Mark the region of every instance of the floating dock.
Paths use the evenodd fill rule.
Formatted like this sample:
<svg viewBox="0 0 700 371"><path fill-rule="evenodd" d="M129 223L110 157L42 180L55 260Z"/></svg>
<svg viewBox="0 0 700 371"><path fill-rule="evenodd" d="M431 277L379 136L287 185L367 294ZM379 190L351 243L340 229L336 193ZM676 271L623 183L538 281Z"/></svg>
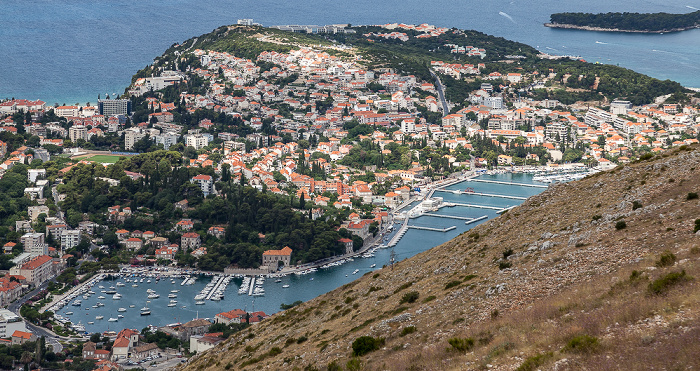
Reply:
<svg viewBox="0 0 700 371"><path fill-rule="evenodd" d="M217 282L216 284L210 291L207 295L205 299L207 300L211 300L212 296L216 293L221 286L224 285L224 281L226 280L225 276L221 276L221 277Z"/></svg>
<svg viewBox="0 0 700 371"><path fill-rule="evenodd" d="M508 207L503 209L499 211L496 212L499 214L501 214L514 208L518 206L519 205L515 205L515 206Z"/></svg>
<svg viewBox="0 0 700 371"><path fill-rule="evenodd" d="M501 210L504 208L500 207L493 206L479 205L471 204L457 203L451 202L447 203L447 202L443 204L447 207L455 206L459 206L477 208L488 209L497 210Z"/></svg>
<svg viewBox="0 0 700 371"><path fill-rule="evenodd" d="M408 229L408 224L409 218L405 218L404 222L400 228L387 245L388 247L392 247L396 245L407 231Z"/></svg>
<svg viewBox="0 0 700 371"><path fill-rule="evenodd" d="M253 276L250 283L248 294L250 296L252 296L253 292L255 286L256 278L257 277Z"/></svg>
<svg viewBox="0 0 700 371"><path fill-rule="evenodd" d="M434 217L447 218L463 220L471 220L474 218L467 217L455 216L449 215L445 215L430 213L424 213L420 216L429 216Z"/></svg>
<svg viewBox="0 0 700 371"><path fill-rule="evenodd" d="M445 228L422 227L420 227L422 226L409 226L407 227L411 229L424 230L442 232L446 232L451 230L456 229L456 226L453 226Z"/></svg>
<svg viewBox="0 0 700 371"><path fill-rule="evenodd" d="M543 188L547 188L549 187L545 185L527 184L523 183L519 183L507 182L490 180L476 179L468 179L468 181L473 182L481 182L486 183L501 184L506 185L521 186L528 187Z"/></svg>
<svg viewBox="0 0 700 371"><path fill-rule="evenodd" d="M493 197L510 199L525 200L527 199L527 197L515 196L505 195L493 194L474 192L469 192L457 190L449 191L451 190L444 190L440 189L442 190L437 190L435 191L443 192L447 192L457 194L462 194L482 196L489 197Z"/></svg>
<svg viewBox="0 0 700 371"><path fill-rule="evenodd" d="M471 224L488 218L487 214L486 216L485 214L484 216L470 220L465 222L465 225Z"/></svg>

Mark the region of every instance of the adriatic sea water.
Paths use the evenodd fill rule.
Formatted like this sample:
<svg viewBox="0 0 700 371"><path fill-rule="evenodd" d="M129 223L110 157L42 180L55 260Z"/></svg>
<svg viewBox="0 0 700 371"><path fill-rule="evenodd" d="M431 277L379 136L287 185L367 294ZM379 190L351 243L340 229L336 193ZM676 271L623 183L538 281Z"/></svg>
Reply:
<svg viewBox="0 0 700 371"><path fill-rule="evenodd" d="M298 300L307 301L352 281L369 272L380 269L390 263L391 249L378 249L373 258L357 258L343 265L303 275L291 275L281 278L282 282L277 283L272 277L264 282L265 296L237 295L242 279L235 279L228 285L223 301L205 300L205 304L196 306L194 298L211 279L207 277L201 277L191 286L180 286L182 279L176 279L174 284L168 279L161 279L158 283L154 280L150 283L140 282L136 288L131 287L132 283L127 282L125 287L115 287L122 296L122 300L113 300L112 296L100 292L99 285L108 288L125 279L103 281L91 289L97 293L83 301L80 307L68 305L57 312L75 323L82 323L89 333L128 328L141 329L149 325L161 326L170 323L185 322L195 318L213 318L218 313L238 308L250 311L261 310L268 314L279 312L281 304L289 304ZM410 229L394 248L397 262L406 259L452 239L486 220L465 226L465 220L426 216L410 220L409 225L438 228L457 227L449 232L442 232ZM527 197L538 194L545 189L513 185L473 182L462 182L445 188L447 190L463 190L469 186L477 193L483 193ZM446 202L492 206L504 208L521 204L522 200L440 192L436 192L433 197L442 197ZM497 216L497 210L456 206L442 208L435 214L476 218L486 215L490 219ZM530 184L543 184L532 181L532 174L508 174L482 175L476 179L481 179ZM171 290L178 290L175 307L168 307L169 300L168 295ZM157 292L161 298L148 300L146 292L149 288ZM145 306L153 313L149 316L140 316L140 309ZM92 308L97 302L103 302L105 306ZM118 322L108 322L109 318L116 318ZM117 311L120 307L128 310L121 313ZM102 294L106 299L97 299ZM120 313L125 318L117 318ZM100 321L96 316L104 316Z"/></svg>
<svg viewBox="0 0 700 371"><path fill-rule="evenodd" d="M23 0L19 1L0 1L0 98L41 99L51 104L95 102L98 94L122 93L135 72L149 63L171 45L212 30L219 26L234 23L240 18L251 18L267 26L279 24L329 24L333 23L378 24L393 22L422 23L476 30L529 44L547 53L582 56L586 61L620 65L661 79L671 79L691 87L700 87L700 29L670 34L624 34L550 29L543 26L551 13L568 11L599 12L613 11L687 13L700 8L700 0L622 0L618 1L598 0L581 1L571 0L432 0L375 1L369 0L300 0L162 0L154 1L132 0Z"/></svg>

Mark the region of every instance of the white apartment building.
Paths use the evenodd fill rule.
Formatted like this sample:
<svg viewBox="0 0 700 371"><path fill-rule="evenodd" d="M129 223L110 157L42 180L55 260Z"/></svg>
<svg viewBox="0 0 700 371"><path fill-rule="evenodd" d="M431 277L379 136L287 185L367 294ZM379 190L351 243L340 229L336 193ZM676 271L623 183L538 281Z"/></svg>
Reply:
<svg viewBox="0 0 700 371"><path fill-rule="evenodd" d="M190 146L198 150L205 147L209 144L209 140L208 137L201 134L190 134L185 136L185 142L186 146Z"/></svg>
<svg viewBox="0 0 700 371"><path fill-rule="evenodd" d="M42 233L27 233L20 237L20 241L24 246L24 251L30 253L31 257L32 256L48 255L48 247L45 243L44 234Z"/></svg>
<svg viewBox="0 0 700 371"><path fill-rule="evenodd" d="M69 128L69 139L74 143L79 139L87 140L87 127L82 125L78 126L74 125Z"/></svg>
<svg viewBox="0 0 700 371"><path fill-rule="evenodd" d="M61 247L64 251L72 248L78 245L81 241L81 230L63 230L60 234L60 239Z"/></svg>

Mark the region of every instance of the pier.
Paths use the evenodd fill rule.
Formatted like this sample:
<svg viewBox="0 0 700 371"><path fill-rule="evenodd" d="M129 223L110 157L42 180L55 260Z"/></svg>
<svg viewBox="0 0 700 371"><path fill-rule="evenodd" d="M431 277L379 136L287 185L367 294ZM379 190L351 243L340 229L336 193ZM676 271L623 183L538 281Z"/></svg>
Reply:
<svg viewBox="0 0 700 371"><path fill-rule="evenodd" d="M468 204L449 202L451 203L445 203L444 205L448 207L457 206L470 207L475 208L479 208L496 210L500 210L504 209L502 207L490 206L482 205Z"/></svg>
<svg viewBox="0 0 700 371"><path fill-rule="evenodd" d="M516 186L532 187L539 188L547 188L549 187L545 185L527 184L523 183L519 183L507 182L490 180L478 179L468 179L468 181L473 182L480 182L487 183L500 184Z"/></svg>
<svg viewBox="0 0 700 371"><path fill-rule="evenodd" d="M409 218L405 218L404 222L400 228L387 245L388 247L392 247L396 245L407 231L408 229L408 224Z"/></svg>
<svg viewBox="0 0 700 371"><path fill-rule="evenodd" d="M216 284L210 291L207 295L205 299L207 300L211 300L212 297L218 290L222 285L226 285L223 283L227 280L226 279L224 276L220 276L220 278L217 282Z"/></svg>
<svg viewBox="0 0 700 371"><path fill-rule="evenodd" d="M448 192L456 194L462 194L482 196L489 197L493 197L510 199L525 200L528 198L526 197L516 196L493 194L474 192L469 192L457 190L452 190L454 191L440 189L435 191L444 192Z"/></svg>
<svg viewBox="0 0 700 371"><path fill-rule="evenodd" d="M484 216L470 220L465 222L465 225L471 224L488 218L488 215L484 215Z"/></svg>
<svg viewBox="0 0 700 371"><path fill-rule="evenodd" d="M253 276L250 283L249 288L248 295L251 296L252 296L256 281L256 277L254 276Z"/></svg>
<svg viewBox="0 0 700 371"><path fill-rule="evenodd" d="M514 208L518 206L519 205L515 205L515 206L508 207L503 209L499 211L496 212L499 214L501 214Z"/></svg>
<svg viewBox="0 0 700 371"><path fill-rule="evenodd" d="M420 227L422 226L409 226L407 227L411 229L424 230L442 232L446 232L451 230L456 229L456 226L453 226L445 228L422 227Z"/></svg>
<svg viewBox="0 0 700 371"><path fill-rule="evenodd" d="M457 216L445 215L430 213L424 213L420 216L429 216L434 217L447 218L463 220L472 220L473 218Z"/></svg>

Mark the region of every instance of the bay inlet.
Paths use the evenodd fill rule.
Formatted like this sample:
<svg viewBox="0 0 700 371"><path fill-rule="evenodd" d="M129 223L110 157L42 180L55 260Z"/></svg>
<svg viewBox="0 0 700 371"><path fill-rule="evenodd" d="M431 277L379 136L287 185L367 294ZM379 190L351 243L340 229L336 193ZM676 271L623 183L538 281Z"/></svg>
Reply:
<svg viewBox="0 0 700 371"><path fill-rule="evenodd" d="M216 314L238 308L248 311L261 311L270 314L280 311L280 305L293 303L298 300L307 301L352 281L369 272L377 270L391 263L391 248L376 249L372 257L364 258L358 257L341 265L302 275L293 274L279 278L267 278L263 285L265 292L263 296L254 296L238 293L243 281L243 277L232 278L224 291L221 300L194 299L211 280L211 276L192 276L193 284L183 284L184 277L155 279L156 273L152 277L140 276L127 276L107 278L96 283L91 289L96 293L86 298L79 296L55 313L77 324L81 324L88 333L119 330L129 328L140 330L148 325L161 326L168 324L189 321L195 318L213 318ZM533 175L524 173L502 173L504 174L481 175L475 179L500 182L463 181L446 187L432 196L442 198L446 206L409 220L408 225L419 228L408 228L393 249L399 262L450 240L467 230L497 216L500 210L519 205L525 198L541 193L545 188L529 186L535 184L544 185L533 180ZM386 245L401 226L397 224L392 232L383 237L382 243ZM140 315L143 308L149 308L151 315ZM112 290L121 295L120 299L113 299ZM80 306L70 305L77 299L81 300ZM469 187L469 193L462 192ZM499 194L508 197L494 197ZM444 232L428 230L449 230ZM481 207L459 206L472 205Z"/></svg>

